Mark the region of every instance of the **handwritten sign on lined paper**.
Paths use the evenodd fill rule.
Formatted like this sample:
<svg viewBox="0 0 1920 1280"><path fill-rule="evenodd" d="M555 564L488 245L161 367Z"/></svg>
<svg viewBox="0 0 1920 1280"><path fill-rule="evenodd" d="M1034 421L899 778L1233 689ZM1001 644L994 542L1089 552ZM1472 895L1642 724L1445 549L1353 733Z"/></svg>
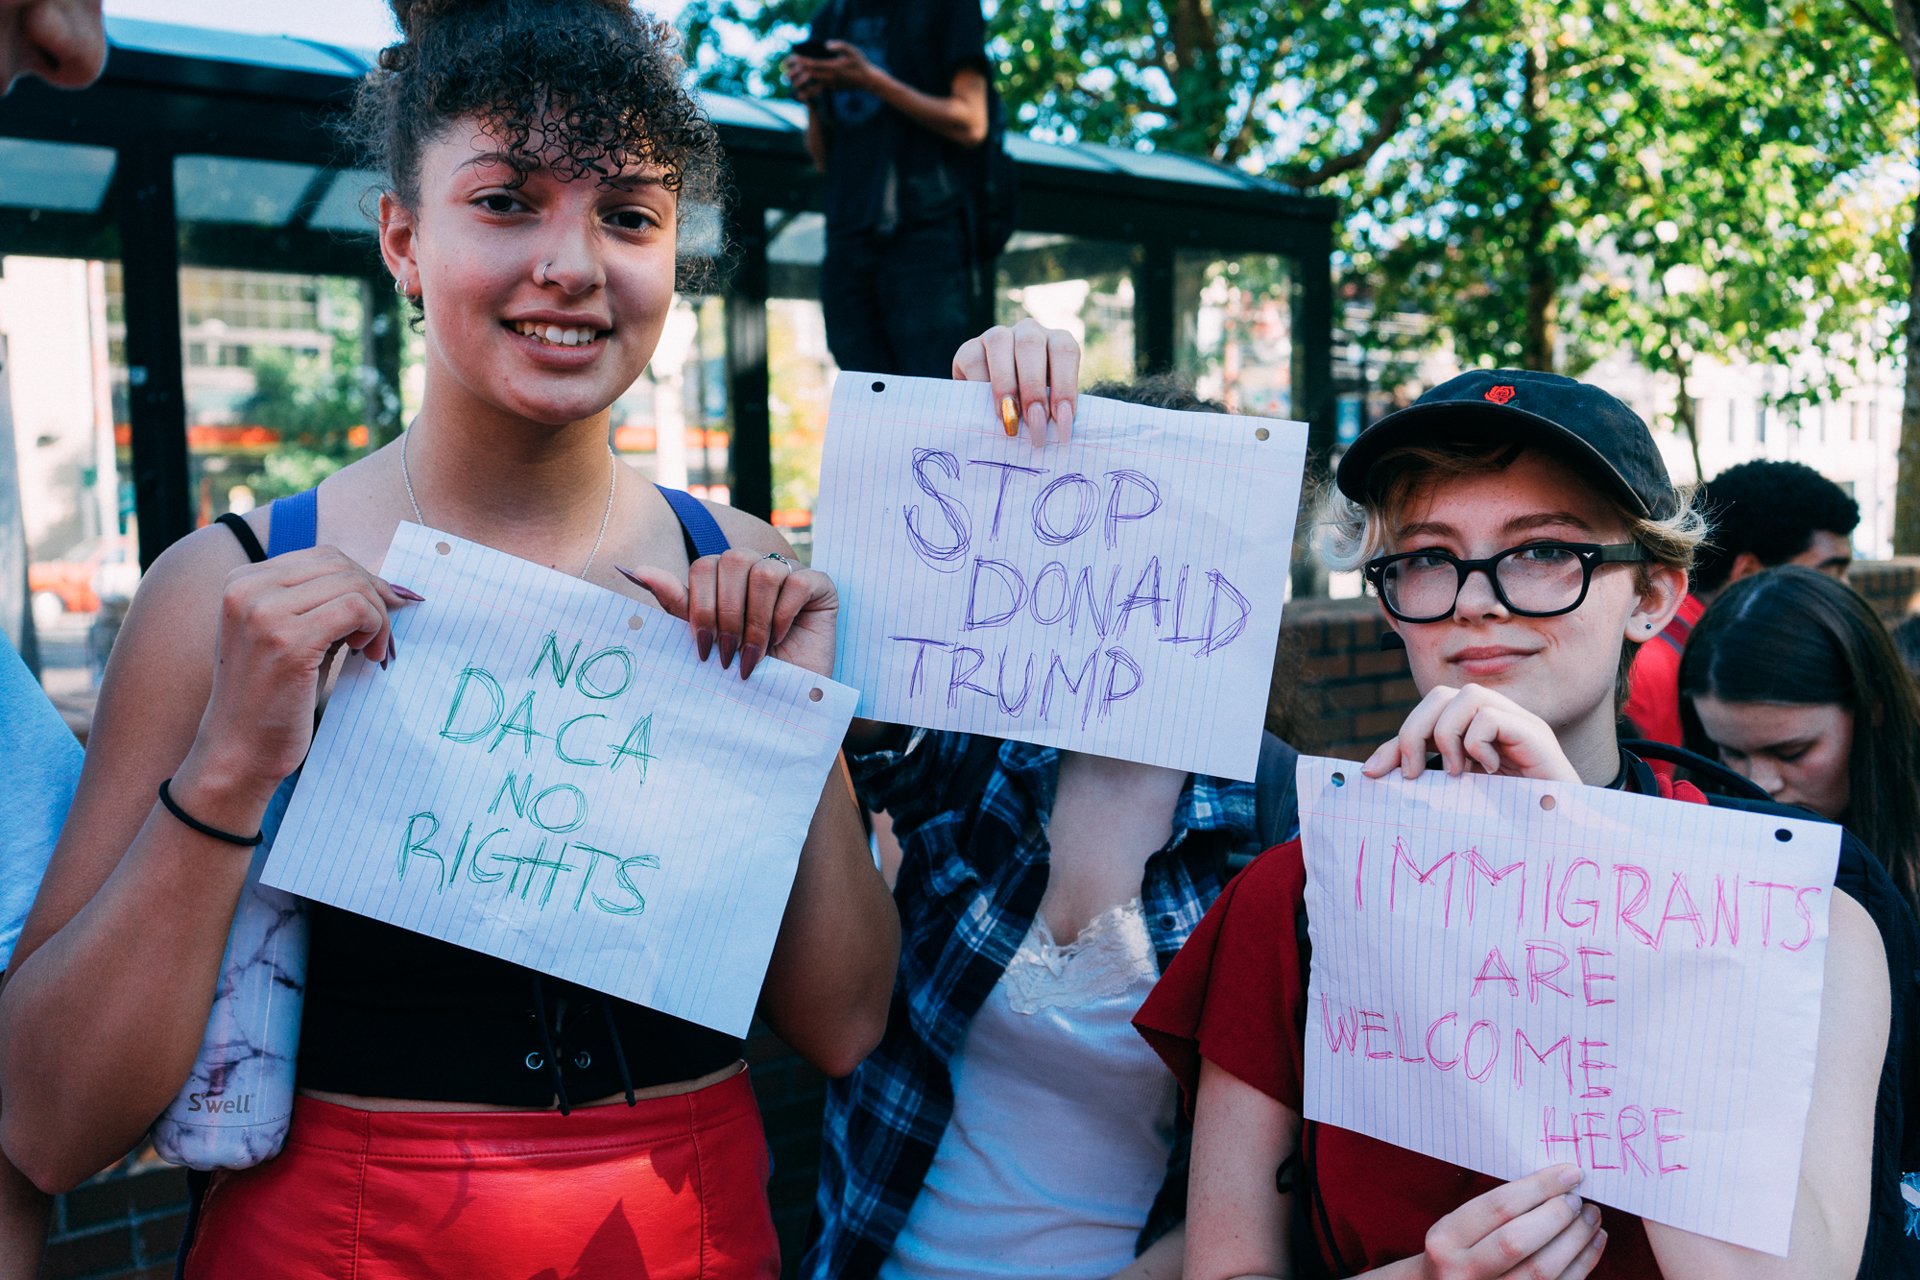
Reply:
<svg viewBox="0 0 1920 1280"><path fill-rule="evenodd" d="M381 572L427 597L393 615L399 656L385 672L354 657L338 682L262 879L268 884L585 985L737 1036L747 1031L812 815L854 709L856 691L784 663L764 661L748 681L697 658L685 624L615 593L497 551L409 523L400 526Z"/></svg>
<svg viewBox="0 0 1920 1280"><path fill-rule="evenodd" d="M1092 397L1081 400L1069 445L1043 448L1003 434L989 385L845 372L836 381L822 466L814 564L835 579L843 601L837 675L862 690L861 715L898 723L980 733L1245 780L1253 779L1287 577L1306 441L1305 424L1230 415L1158 410Z"/></svg>
<svg viewBox="0 0 1920 1280"><path fill-rule="evenodd" d="M1298 768L1312 953L1304 1093L1307 1116L1507 1180L1565 1161L1587 1170L1581 1195L1661 1223L1781 1256L1787 1251L1814 1068L1829 908L1841 828L1581 786L1485 776L1366 779L1353 762L1303 757Z"/></svg>

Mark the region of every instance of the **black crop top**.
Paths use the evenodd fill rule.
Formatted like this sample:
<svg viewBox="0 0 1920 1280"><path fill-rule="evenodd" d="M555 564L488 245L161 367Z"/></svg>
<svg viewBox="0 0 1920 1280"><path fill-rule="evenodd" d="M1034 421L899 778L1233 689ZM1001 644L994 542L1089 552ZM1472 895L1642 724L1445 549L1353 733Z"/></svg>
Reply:
<svg viewBox="0 0 1920 1280"><path fill-rule="evenodd" d="M296 1076L298 1087L363 1096L545 1108L559 1098L563 1106L710 1074L741 1058L741 1039L459 946L320 903L311 903L308 977ZM223 517L254 561L268 558L243 519ZM699 555L686 517L675 503L690 561Z"/></svg>

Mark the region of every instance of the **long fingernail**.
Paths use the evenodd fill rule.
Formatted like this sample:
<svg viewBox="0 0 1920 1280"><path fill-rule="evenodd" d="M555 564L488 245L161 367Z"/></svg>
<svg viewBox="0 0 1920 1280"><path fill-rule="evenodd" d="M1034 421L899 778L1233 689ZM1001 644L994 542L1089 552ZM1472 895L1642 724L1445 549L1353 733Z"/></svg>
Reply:
<svg viewBox="0 0 1920 1280"><path fill-rule="evenodd" d="M1070 400L1062 400L1057 404L1054 416L1056 423L1069 426L1073 423L1074 402Z"/></svg>
<svg viewBox="0 0 1920 1280"><path fill-rule="evenodd" d="M1043 403L1036 401L1027 408L1027 421L1029 428L1044 442L1047 419L1046 410Z"/></svg>
<svg viewBox="0 0 1920 1280"><path fill-rule="evenodd" d="M740 678L745 681L763 655L761 647L751 643L744 643L740 650Z"/></svg>
<svg viewBox="0 0 1920 1280"><path fill-rule="evenodd" d="M722 669L728 669L733 658L738 649L739 643L738 638L728 633L721 633L718 640Z"/></svg>
<svg viewBox="0 0 1920 1280"><path fill-rule="evenodd" d="M614 566L619 573L635 585L645 589L645 583L640 579L631 571L618 565Z"/></svg>
<svg viewBox="0 0 1920 1280"><path fill-rule="evenodd" d="M704 628L696 628L696 642L699 660L703 662L709 658L713 647L714 635L710 629Z"/></svg>
<svg viewBox="0 0 1920 1280"><path fill-rule="evenodd" d="M404 586L396 584L390 584L390 588L394 594L405 600L412 602L424 602L425 597Z"/></svg>
<svg viewBox="0 0 1920 1280"><path fill-rule="evenodd" d="M397 659L397 640L390 635L387 656L387 660L392 661Z"/></svg>
<svg viewBox="0 0 1920 1280"><path fill-rule="evenodd" d="M1019 414L1014 397L1006 394L1000 401L1000 414L1006 434L1011 437L1018 434L1019 422Z"/></svg>

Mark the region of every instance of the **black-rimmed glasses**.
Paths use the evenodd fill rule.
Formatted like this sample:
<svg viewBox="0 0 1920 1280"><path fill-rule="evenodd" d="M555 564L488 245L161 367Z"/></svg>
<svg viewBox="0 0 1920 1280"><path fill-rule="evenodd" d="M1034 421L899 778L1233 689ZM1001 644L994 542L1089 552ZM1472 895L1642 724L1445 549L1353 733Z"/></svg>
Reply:
<svg viewBox="0 0 1920 1280"><path fill-rule="evenodd" d="M1636 543L1606 545L1562 542L1539 542L1509 548L1485 559L1465 560L1438 549L1391 554L1368 561L1363 569L1392 617L1410 623L1438 622L1452 616L1459 593L1472 573L1485 572L1502 604L1514 614L1530 617L1552 617L1572 612L1584 602L1595 569L1602 564L1645 562L1645 549Z"/></svg>

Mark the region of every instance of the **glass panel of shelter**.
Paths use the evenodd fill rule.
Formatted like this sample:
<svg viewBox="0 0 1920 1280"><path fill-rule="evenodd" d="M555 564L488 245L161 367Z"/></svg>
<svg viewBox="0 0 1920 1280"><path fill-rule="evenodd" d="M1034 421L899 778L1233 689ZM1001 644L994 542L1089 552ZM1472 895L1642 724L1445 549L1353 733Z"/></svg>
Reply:
<svg viewBox="0 0 1920 1280"><path fill-rule="evenodd" d="M394 437L402 421L402 364L419 356L401 329L406 319L375 251L379 181L372 173L231 156L181 155L174 162L175 202L181 243L180 294L189 478L195 526L303 490Z"/></svg>
<svg viewBox="0 0 1920 1280"><path fill-rule="evenodd" d="M1200 397L1221 402L1232 412L1269 417L1292 417L1292 342L1293 272L1289 258L1272 254L1224 255L1216 251L1179 249L1174 262L1176 370L1190 379Z"/></svg>
<svg viewBox="0 0 1920 1280"><path fill-rule="evenodd" d="M1011 325L1028 315L1046 325L1073 333L1083 347L1082 386L1108 381L1131 382L1136 375L1134 274L1142 260L1141 246L1131 242L1085 238L1061 234L1016 231L997 260L994 299L995 323Z"/></svg>
<svg viewBox="0 0 1920 1280"><path fill-rule="evenodd" d="M118 618L140 577L130 464L123 314L120 304L119 237L109 196L117 155L107 148L0 137L0 429L17 483L19 510L3 512L6 580L0 587L0 628L19 650L38 658L44 681L57 706L77 724L90 720L92 693ZM19 594L23 575L32 605Z"/></svg>
<svg viewBox="0 0 1920 1280"><path fill-rule="evenodd" d="M684 293L676 296L649 366L611 408L611 443L621 458L651 481L720 503L731 502L730 410L725 347L726 331L723 299L710 295Z"/></svg>
<svg viewBox="0 0 1920 1280"><path fill-rule="evenodd" d="M773 490L772 523L787 537L802 560L810 563L827 416L838 368L828 347L820 296L820 280L825 248L825 216L816 212L769 209L766 214L769 296L767 305L770 435Z"/></svg>

